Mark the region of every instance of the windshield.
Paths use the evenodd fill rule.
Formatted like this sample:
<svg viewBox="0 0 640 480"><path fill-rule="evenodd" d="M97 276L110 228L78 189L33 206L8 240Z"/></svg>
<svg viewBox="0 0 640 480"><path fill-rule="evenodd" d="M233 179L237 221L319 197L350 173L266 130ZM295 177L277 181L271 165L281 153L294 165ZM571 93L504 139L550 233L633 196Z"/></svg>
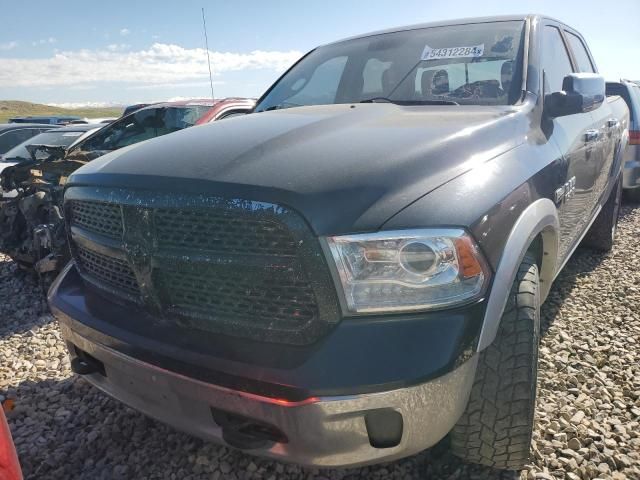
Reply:
<svg viewBox="0 0 640 480"><path fill-rule="evenodd" d="M82 131L67 131L51 130L35 136L10 150L2 156L2 160L6 162L10 162L30 160L31 156L26 147L29 145L40 145L61 146L68 147L82 135L86 132Z"/></svg>
<svg viewBox="0 0 640 480"><path fill-rule="evenodd" d="M304 58L282 77L260 102L255 112L306 105L352 103L367 101L389 101L402 104L456 103L474 105L507 105L517 102L521 93L521 74L524 21L510 21L425 28L370 36L342 42L318 48Z"/></svg>
<svg viewBox="0 0 640 480"><path fill-rule="evenodd" d="M103 128L99 132L77 147L83 151L103 151L114 150L143 141L193 126L212 107L207 105L188 105L190 106L147 108L136 112Z"/></svg>

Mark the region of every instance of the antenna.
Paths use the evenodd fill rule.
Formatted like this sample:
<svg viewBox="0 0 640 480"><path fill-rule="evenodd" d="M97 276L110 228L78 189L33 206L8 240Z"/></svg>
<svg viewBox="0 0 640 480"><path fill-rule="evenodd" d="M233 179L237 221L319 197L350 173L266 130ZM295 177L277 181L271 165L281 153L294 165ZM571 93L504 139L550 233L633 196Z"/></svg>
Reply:
<svg viewBox="0 0 640 480"><path fill-rule="evenodd" d="M211 93L212 100L215 100L213 88L212 72L209 52L207 32L205 15L205 11L202 6L202 14L203 26L207 56L209 73Z"/></svg>

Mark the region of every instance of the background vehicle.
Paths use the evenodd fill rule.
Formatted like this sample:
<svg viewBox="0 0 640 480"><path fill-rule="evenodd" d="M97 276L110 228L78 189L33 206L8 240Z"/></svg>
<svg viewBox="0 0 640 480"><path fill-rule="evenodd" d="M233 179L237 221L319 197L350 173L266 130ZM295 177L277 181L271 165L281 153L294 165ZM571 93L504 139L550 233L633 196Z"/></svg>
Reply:
<svg viewBox="0 0 640 480"><path fill-rule="evenodd" d="M69 150L68 158L90 160L116 149L193 126L203 124L237 114L245 114L253 108L255 102L250 99L239 99L209 100L194 100L174 102L156 103L146 107L139 108L135 112L116 121L78 145Z"/></svg>
<svg viewBox="0 0 640 480"><path fill-rule="evenodd" d="M88 119L88 118L77 120L72 121L68 123L69 125L86 124L98 124L96 123L106 124L111 123L119 118L115 117L107 117L105 118L96 118Z"/></svg>
<svg viewBox="0 0 640 480"><path fill-rule="evenodd" d="M43 151L38 152L31 146L44 146L68 148L71 145L82 138L85 134L89 134L104 126L102 125L90 125L75 125L58 128L54 128L34 136L10 150L0 157L0 173L6 168L20 163L36 161L39 154L41 159L49 155Z"/></svg>
<svg viewBox="0 0 640 480"><path fill-rule="evenodd" d="M32 137L41 133L57 127L58 126L44 126L40 124L0 124L0 156L1 156L11 149Z"/></svg>
<svg viewBox="0 0 640 480"><path fill-rule="evenodd" d="M146 103L139 103L137 104L130 105L126 107L125 108L122 114L122 117L126 116L140 109L148 106L152 104Z"/></svg>
<svg viewBox="0 0 640 480"><path fill-rule="evenodd" d="M66 124L72 121L82 119L78 116L27 116L25 117L15 117L9 119L9 123L36 123L41 124L62 125Z"/></svg>
<svg viewBox="0 0 640 480"><path fill-rule="evenodd" d="M47 284L69 259L61 206L63 188L67 177L80 166L108 152L152 138L204 123L246 113L253 108L255 100L235 98L216 101L200 100L162 103L143 108L96 131L96 125L75 125L65 128L65 132L92 131L66 148L42 148L36 160L5 168L0 174L0 184L6 193L0 205L0 250L6 253L22 268L35 270Z"/></svg>
<svg viewBox="0 0 640 480"><path fill-rule="evenodd" d="M73 172L65 186L64 207L73 260L52 285L48 299L69 347L72 368L102 390L145 413L186 431L261 455L317 466L355 465L392 460L430 447L450 432L453 452L469 461L501 468L520 468L528 459L535 407L540 308L556 276L580 242L602 250L612 249L619 208L621 164L628 138L629 112L622 98L610 97L579 32L555 20L538 15L443 22L378 32L319 47L304 57L277 81L256 104L256 114L183 131L110 154Z"/></svg>
<svg viewBox="0 0 640 480"><path fill-rule="evenodd" d="M0 407L0 479L5 480L22 480L23 477L19 461L9 427L5 416L4 409Z"/></svg>
<svg viewBox="0 0 640 480"><path fill-rule="evenodd" d="M640 201L640 87L637 83L624 80L618 82L607 82L606 87L607 91L607 95L618 95L622 97L628 106L630 113L629 147L627 148L623 166L623 186L629 198L635 201Z"/></svg>

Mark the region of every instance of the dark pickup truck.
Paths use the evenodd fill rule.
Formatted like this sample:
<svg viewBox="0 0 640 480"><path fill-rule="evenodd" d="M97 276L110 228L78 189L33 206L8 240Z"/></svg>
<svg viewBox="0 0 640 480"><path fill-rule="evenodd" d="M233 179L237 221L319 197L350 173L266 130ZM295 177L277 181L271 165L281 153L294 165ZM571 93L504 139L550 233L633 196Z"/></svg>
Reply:
<svg viewBox="0 0 640 480"><path fill-rule="evenodd" d="M258 101L254 114L180 132L111 153L73 172L65 186L64 209L73 258L50 289L49 302L67 341L74 371L119 400L182 430L260 455L308 465L327 466L359 465L401 458L434 445L450 433L452 451L469 461L512 470L528 460L535 404L540 309L558 272L581 242L602 250L612 249L621 192L621 160L628 141L629 113L623 99L605 96L605 85L580 34L560 22L539 15L464 20L392 29L317 47L294 65Z"/></svg>

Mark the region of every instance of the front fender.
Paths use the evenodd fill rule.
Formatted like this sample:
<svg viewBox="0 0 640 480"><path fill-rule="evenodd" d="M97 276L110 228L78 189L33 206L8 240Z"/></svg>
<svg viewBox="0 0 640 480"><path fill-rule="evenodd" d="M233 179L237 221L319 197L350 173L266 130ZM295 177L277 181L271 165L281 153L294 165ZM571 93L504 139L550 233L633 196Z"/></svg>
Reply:
<svg viewBox="0 0 640 480"><path fill-rule="evenodd" d="M490 345L496 337L502 315L513 283L516 277L519 265L536 237L541 236L543 252L540 269L540 295L542 302L547 297L552 282L555 276L557 264L559 221L556 207L552 201L545 197L534 202L523 211L515 223L507 239L495 273L477 348L478 352Z"/></svg>

